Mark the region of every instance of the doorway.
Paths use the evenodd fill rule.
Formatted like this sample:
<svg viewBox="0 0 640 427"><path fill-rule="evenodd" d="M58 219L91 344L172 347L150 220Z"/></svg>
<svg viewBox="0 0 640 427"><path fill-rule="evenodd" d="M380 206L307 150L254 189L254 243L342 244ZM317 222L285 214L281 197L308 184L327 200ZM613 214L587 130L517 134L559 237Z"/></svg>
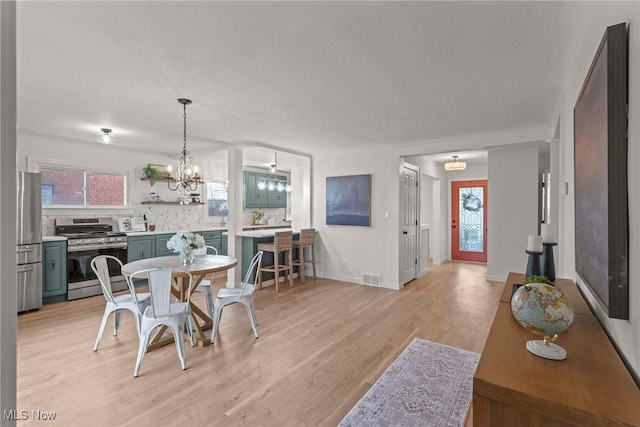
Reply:
<svg viewBox="0 0 640 427"><path fill-rule="evenodd" d="M452 248L451 252L453 260L487 262L487 180L476 180L474 181L457 181L451 183L451 242Z"/></svg>
<svg viewBox="0 0 640 427"><path fill-rule="evenodd" d="M417 276L418 258L417 254L418 250L417 240L418 236L418 190L417 192L419 169L411 164L405 163L400 174L400 243L400 283L404 284L416 278Z"/></svg>

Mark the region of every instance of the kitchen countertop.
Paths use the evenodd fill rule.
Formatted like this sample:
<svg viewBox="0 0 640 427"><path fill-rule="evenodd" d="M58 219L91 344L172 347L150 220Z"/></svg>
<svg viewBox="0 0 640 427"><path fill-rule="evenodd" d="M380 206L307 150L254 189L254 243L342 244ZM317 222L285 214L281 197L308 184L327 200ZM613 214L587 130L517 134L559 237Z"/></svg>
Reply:
<svg viewBox="0 0 640 427"><path fill-rule="evenodd" d="M127 232L126 235L129 236L137 236L152 235L171 234L175 234L182 230L154 230L156 231L133 232ZM205 231L227 231L228 227L209 227L205 228L199 229L195 231L197 233Z"/></svg>
<svg viewBox="0 0 640 427"><path fill-rule="evenodd" d="M282 227L280 228L268 228L260 230L244 231L236 233L236 235L242 237L254 238L275 237L275 232L282 231L291 231L291 227ZM293 233L299 233L299 230L293 230Z"/></svg>
<svg viewBox="0 0 640 427"><path fill-rule="evenodd" d="M55 236L43 236L42 240L43 242L54 241L66 241L67 239L67 237L54 235Z"/></svg>
<svg viewBox="0 0 640 427"><path fill-rule="evenodd" d="M243 225L243 231L247 231L259 229L263 229L268 228L268 229L277 228L290 228L290 223L282 223L284 224L276 225L265 225L261 224L251 225Z"/></svg>

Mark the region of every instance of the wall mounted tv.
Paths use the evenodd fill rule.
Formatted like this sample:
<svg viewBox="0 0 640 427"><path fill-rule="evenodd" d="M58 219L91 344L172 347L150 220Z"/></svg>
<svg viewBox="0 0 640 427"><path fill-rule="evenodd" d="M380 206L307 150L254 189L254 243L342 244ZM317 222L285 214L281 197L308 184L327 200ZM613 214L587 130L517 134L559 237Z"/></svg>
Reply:
<svg viewBox="0 0 640 427"><path fill-rule="evenodd" d="M576 271L610 318L629 319L628 242L627 137L627 32L625 22L607 28L588 73L574 108L575 234Z"/></svg>

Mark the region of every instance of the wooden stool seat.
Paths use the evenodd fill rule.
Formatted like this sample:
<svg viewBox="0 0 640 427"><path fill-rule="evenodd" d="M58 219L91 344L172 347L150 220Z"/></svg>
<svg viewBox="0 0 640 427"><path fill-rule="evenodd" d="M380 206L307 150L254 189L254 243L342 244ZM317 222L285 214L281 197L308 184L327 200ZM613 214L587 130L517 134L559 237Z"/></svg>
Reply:
<svg viewBox="0 0 640 427"><path fill-rule="evenodd" d="M275 288L277 293L279 290L279 284L280 272L286 272L288 276L290 284L290 287L293 287L293 261L292 256L293 244L293 235L291 231L286 231L282 232L276 232L274 238L273 242L258 243L257 247L258 251L269 252L273 253L274 264L261 266L259 270L259 287L262 288L263 277L262 272L273 272L274 274ZM285 260L284 264L279 264L279 256L280 252L284 252Z"/></svg>
<svg viewBox="0 0 640 427"><path fill-rule="evenodd" d="M314 247L316 232L314 228L301 230L299 240L293 241L293 247L298 249L298 259L293 261L293 266L298 266L298 274L302 283L305 283L305 267L308 263L312 265L314 281L317 277L316 275L315 252ZM310 248L310 258L305 260L304 251L305 253L305 248Z"/></svg>

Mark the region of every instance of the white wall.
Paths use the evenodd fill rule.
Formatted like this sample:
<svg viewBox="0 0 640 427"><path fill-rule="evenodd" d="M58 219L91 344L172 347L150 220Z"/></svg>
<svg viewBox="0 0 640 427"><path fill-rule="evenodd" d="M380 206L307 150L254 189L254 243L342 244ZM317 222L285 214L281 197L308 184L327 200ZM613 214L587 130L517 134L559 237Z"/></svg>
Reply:
<svg viewBox="0 0 640 427"><path fill-rule="evenodd" d="M527 257L525 253L528 235L538 235L538 147L528 146L489 150L488 175L488 237L487 276L488 280L505 281L509 271L525 272Z"/></svg>
<svg viewBox="0 0 640 427"><path fill-rule="evenodd" d="M183 229L195 229L214 225L220 218L208 218L206 205L172 206L142 205L141 201L147 201L150 192L156 192L163 201L179 201L180 191L171 191L165 182L159 182L152 186L146 181L141 181L143 167L150 163L167 165L171 163L175 166L177 160L153 153L139 151L125 150L115 145L102 145L94 141L81 142L64 140L21 132L18 136L18 170L35 171L38 162L70 166L84 167L108 171L127 173L130 180L130 205L127 209L111 210L95 210L49 209L43 210L44 219L43 230L46 236L54 233L53 221L56 216L71 215L76 216L105 215L110 217L136 215L146 215L150 224L155 224L158 231L174 232ZM215 152L208 155L200 155L194 159L200 167L205 179L223 179L226 175L226 153ZM201 194L201 201L206 197L205 190L200 186L196 192Z"/></svg>
<svg viewBox="0 0 640 427"><path fill-rule="evenodd" d="M601 323L638 378L640 373L640 169L636 165L640 164L640 54L640 2L622 2L595 9L584 21L584 34L581 45L576 47L577 57L573 72L569 74L560 108L560 171L561 175L560 184L565 181L569 183L569 195L561 196L560 215L561 233L558 248L560 265L559 270L563 276L577 281L581 289L589 301ZM629 287L630 315L629 320L609 319L593 297L591 292L582 282L575 271L574 197L573 138L573 107L606 27L622 22L628 22L629 55L628 86L629 105L628 152L629 252Z"/></svg>
<svg viewBox="0 0 640 427"><path fill-rule="evenodd" d="M433 220L435 203L434 202L434 184L436 180L428 175L421 173L419 178L420 202L420 237L419 260L419 276L425 273L429 267L430 249L432 245L431 237L434 226Z"/></svg>
<svg viewBox="0 0 640 427"><path fill-rule="evenodd" d="M316 250L319 274L323 277L357 283L362 283L362 273L380 274L382 286L397 289L398 285L397 268L394 272L390 266L390 256L397 257L397 253L391 254L389 239L398 238L398 232L390 233L390 218L385 217L385 212L390 212L392 206L399 204L397 187L395 191L396 196L393 200L388 197L389 189L388 171L389 165L389 152L369 150L365 152L343 152L338 156L332 152L324 156L314 157L313 180L314 184L312 197L313 211L313 225L319 233ZM361 174L372 174L371 209L371 227L353 226L326 225L326 178L332 176L358 175Z"/></svg>

